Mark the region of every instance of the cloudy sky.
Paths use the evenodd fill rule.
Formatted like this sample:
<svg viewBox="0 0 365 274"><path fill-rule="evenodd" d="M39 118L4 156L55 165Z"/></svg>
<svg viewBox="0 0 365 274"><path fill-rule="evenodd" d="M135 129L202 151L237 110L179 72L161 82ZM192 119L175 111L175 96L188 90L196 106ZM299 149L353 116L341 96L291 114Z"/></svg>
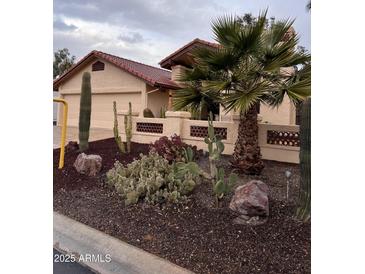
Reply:
<svg viewBox="0 0 365 274"><path fill-rule="evenodd" d="M66 47L78 60L94 49L103 51L123 57L156 66L160 60L178 48L196 38L213 41L213 38L210 25L212 20L225 14L242 15L247 12L256 15L262 10L269 8L268 17L274 16L276 19L295 18L294 27L300 36L300 44L310 50L310 13L305 8L308 0L181 0L54 0L54 50Z"/></svg>

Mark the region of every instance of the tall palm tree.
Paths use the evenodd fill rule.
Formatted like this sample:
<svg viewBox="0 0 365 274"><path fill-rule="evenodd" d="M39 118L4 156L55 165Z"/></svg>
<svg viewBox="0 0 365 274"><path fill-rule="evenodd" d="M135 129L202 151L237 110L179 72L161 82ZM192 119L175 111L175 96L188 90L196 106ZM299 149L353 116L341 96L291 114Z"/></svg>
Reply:
<svg viewBox="0 0 365 274"><path fill-rule="evenodd" d="M187 107L192 107L199 102L198 98L209 98L213 101L221 103L227 111L233 110L238 112L240 116L238 135L235 145L232 164L246 174L260 174L264 166L258 144L257 104L263 103L277 108L283 101L285 94L295 105L310 95L310 54L296 51L298 37L292 30L293 20L277 21L266 29L265 25L267 11L261 13L253 24L243 26L234 17L226 16L219 18L211 24L215 39L221 46L217 49L200 48L195 51L193 56L196 63L193 69L182 76L186 87L182 91L175 94L174 103L175 110ZM284 73L282 68L292 68L300 65L304 68L294 70L290 73ZM191 98L196 98L193 104Z"/></svg>

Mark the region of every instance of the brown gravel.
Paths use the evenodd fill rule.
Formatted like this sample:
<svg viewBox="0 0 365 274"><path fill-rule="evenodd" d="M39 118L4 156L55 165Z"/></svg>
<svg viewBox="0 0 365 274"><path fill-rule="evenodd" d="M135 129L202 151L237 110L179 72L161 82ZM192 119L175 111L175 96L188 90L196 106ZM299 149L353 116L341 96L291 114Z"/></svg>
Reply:
<svg viewBox="0 0 365 274"><path fill-rule="evenodd" d="M100 141L92 142L88 153L94 153L102 156L104 165L100 176L91 178L78 174L72 166L78 153L74 152L66 154L65 167L61 172L57 168L59 150L54 150L54 210L145 250L198 273L310 273L310 223L304 224L296 221L291 217L293 212L298 189L299 169L296 165L265 161L266 166L261 176L240 176L240 185L251 179L261 179L270 186L270 216L266 224L254 227L232 224L232 220L236 217L227 207L232 194L225 198L220 209L212 207L213 201L209 182L204 182L196 188L186 204L158 206L153 206L140 203L126 208L122 199L114 191L103 184L103 174L111 168L116 158L126 164L142 152L147 153L148 146L134 143L132 147L133 154L121 157L112 138ZM284 173L287 169L293 173L292 183L291 202L286 202L286 183ZM222 159L220 164L229 170L229 156ZM203 168L208 163L204 158L198 161Z"/></svg>

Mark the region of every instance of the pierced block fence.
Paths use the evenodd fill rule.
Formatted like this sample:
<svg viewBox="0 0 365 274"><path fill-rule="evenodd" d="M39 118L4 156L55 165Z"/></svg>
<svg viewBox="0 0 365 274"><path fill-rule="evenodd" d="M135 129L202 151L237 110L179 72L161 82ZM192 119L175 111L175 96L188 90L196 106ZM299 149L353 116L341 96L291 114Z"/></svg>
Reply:
<svg viewBox="0 0 365 274"><path fill-rule="evenodd" d="M207 146L204 142L204 138L207 134L208 121L196 120L190 120L190 113L181 111L177 112L171 111L166 111L166 118L149 118L139 117L137 113L132 116L132 141L147 144L151 143L163 136L171 136L174 134L180 135L183 141L191 145L195 145L200 149L207 150ZM294 163L299 163L299 126L295 125L278 125L259 123L259 143L263 159ZM224 154L232 154L237 137L239 120L237 116L232 116L232 121L213 121L216 134L220 135L225 146ZM120 132L124 134L123 123L123 113L119 113L120 124L121 128ZM121 137L125 139L125 135L121 134Z"/></svg>

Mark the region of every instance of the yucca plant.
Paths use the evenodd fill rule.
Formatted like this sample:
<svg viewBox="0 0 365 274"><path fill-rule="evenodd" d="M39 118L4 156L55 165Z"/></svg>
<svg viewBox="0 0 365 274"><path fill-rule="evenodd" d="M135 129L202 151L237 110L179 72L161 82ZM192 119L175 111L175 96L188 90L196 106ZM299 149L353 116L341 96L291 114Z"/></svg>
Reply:
<svg viewBox="0 0 365 274"><path fill-rule="evenodd" d="M298 37L292 30L293 21L288 20L278 21L266 28L266 10L251 24L243 25L238 22L237 18L230 16L221 17L212 23L214 38L221 45L215 49L205 48L199 48L192 54L195 61L194 68L182 75L180 80L184 83L185 87L174 94L174 108L178 110L187 107L194 110L206 102L211 101L222 104L227 111L233 110L238 112L240 116L238 135L235 145L232 163L234 167L246 174L260 174L264 166L261 156L258 140L257 104L265 104L278 108L286 95L295 104L310 96L310 55L306 53L297 51ZM288 68L301 67L303 69L294 69L289 73L283 73L282 68Z"/></svg>

